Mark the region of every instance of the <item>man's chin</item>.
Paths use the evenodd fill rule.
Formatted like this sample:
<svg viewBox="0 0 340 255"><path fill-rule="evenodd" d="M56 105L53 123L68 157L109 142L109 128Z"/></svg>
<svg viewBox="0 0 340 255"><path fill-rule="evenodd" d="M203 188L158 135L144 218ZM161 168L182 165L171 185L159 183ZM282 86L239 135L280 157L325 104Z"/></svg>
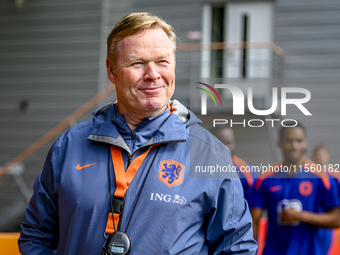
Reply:
<svg viewBox="0 0 340 255"><path fill-rule="evenodd" d="M150 113L152 117L153 116L157 115L163 112L166 108L167 103L161 102L149 101L142 104L141 105L141 112L146 113Z"/></svg>
<svg viewBox="0 0 340 255"><path fill-rule="evenodd" d="M293 164L297 164L301 161L301 157L290 157L289 159L292 165Z"/></svg>

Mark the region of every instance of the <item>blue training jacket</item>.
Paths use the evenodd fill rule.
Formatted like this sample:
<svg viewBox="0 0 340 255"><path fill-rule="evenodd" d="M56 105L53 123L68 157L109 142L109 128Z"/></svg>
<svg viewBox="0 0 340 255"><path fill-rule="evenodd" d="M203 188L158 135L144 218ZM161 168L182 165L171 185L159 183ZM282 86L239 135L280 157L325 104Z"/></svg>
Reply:
<svg viewBox="0 0 340 255"><path fill-rule="evenodd" d="M112 195L115 191L116 183L110 151L110 144L121 147L125 166L152 144L159 144L149 152L127 190L123 215L121 221L121 231L126 232L131 241L131 254L255 254L257 245L252 236L252 222L248 207L243 197L243 190L239 179L230 174L224 174L222 178L205 178L214 176L202 171L201 179L196 177L201 173L195 173L194 178L191 172L204 168L196 166L227 166L232 164L229 150L216 138L199 125L199 119L176 100L172 102L173 114L169 109L155 117L144 119L133 133L126 123L123 115L116 116L116 106L112 104L103 107L95 112L92 119L76 125L62 135L53 145L48 154L42 173L38 176L34 186L34 192L26 212L26 220L22 225L21 235L18 241L21 254L35 255L40 254L95 255L100 254L105 240L104 234L110 207L110 201L108 172L110 170Z"/></svg>

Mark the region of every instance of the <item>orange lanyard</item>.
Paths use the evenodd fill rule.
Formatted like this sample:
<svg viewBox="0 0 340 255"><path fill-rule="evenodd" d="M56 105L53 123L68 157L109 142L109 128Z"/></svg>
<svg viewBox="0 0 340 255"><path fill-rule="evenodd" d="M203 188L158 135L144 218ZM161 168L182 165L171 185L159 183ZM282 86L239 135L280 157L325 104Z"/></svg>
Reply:
<svg viewBox="0 0 340 255"><path fill-rule="evenodd" d="M137 172L143 161L151 149L158 145L151 145L149 149L144 152L132 161L125 172L124 162L122 156L121 150L119 147L113 146L110 147L116 182L116 189L113 197L118 197L123 198L130 184ZM113 224L112 213L109 213L107 224L105 232L111 234L115 232L115 229ZM114 218L115 226L118 226L119 220L119 214L114 212Z"/></svg>

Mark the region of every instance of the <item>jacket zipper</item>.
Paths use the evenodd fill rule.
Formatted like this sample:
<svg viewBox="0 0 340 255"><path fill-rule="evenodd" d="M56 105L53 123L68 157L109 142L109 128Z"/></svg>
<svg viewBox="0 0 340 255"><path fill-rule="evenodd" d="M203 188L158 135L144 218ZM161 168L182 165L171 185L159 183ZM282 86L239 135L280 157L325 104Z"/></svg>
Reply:
<svg viewBox="0 0 340 255"><path fill-rule="evenodd" d="M127 152L128 159L127 168L125 169L129 169L128 168L131 163L132 159L132 155L128 153Z"/></svg>
<svg viewBox="0 0 340 255"><path fill-rule="evenodd" d="M131 163L132 159L132 155L128 153L128 155L127 153L128 158L127 169ZM133 141L135 136L135 132L133 129L131 132L131 138Z"/></svg>

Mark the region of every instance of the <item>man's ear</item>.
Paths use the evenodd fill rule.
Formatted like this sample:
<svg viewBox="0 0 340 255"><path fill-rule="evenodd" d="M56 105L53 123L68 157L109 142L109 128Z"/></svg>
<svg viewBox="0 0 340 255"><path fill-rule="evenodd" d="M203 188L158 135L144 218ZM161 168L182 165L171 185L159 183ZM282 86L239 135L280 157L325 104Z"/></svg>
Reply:
<svg viewBox="0 0 340 255"><path fill-rule="evenodd" d="M106 59L106 63L107 73L109 79L114 85L115 83L115 81L114 68L112 64L112 61L108 59Z"/></svg>

